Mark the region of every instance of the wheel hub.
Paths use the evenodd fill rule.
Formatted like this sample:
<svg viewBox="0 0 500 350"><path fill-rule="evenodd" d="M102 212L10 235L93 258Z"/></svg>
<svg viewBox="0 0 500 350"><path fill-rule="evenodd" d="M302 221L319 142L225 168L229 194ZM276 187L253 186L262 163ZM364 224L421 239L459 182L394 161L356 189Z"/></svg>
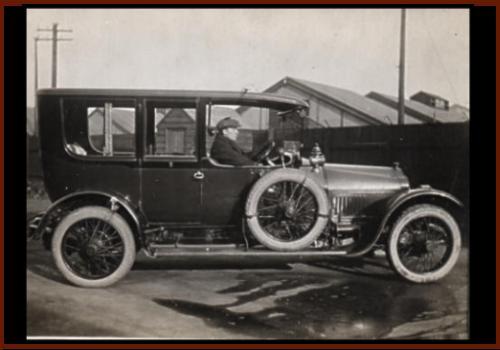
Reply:
<svg viewBox="0 0 500 350"><path fill-rule="evenodd" d="M86 246L85 252L86 256L90 257L94 257L97 253L98 249L98 246L94 244L90 244Z"/></svg>
<svg viewBox="0 0 500 350"><path fill-rule="evenodd" d="M295 215L296 214L295 201L291 200L289 200L284 206L284 213L286 218L293 218Z"/></svg>
<svg viewBox="0 0 500 350"><path fill-rule="evenodd" d="M414 247L414 255L419 257L424 255L428 253L427 244L426 246L425 242L418 242Z"/></svg>

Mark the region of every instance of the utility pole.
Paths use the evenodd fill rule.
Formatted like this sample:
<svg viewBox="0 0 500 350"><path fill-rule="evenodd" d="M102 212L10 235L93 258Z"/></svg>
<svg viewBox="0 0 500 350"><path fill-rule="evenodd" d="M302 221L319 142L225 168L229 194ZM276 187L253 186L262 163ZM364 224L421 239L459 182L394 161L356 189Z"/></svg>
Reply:
<svg viewBox="0 0 500 350"><path fill-rule="evenodd" d="M33 129L34 135L38 135L38 115L37 102L38 78L38 42L41 41L50 41L53 39L45 38L41 38L37 36L38 37L34 37L34 92L34 131Z"/></svg>
<svg viewBox="0 0 500 350"><path fill-rule="evenodd" d="M35 45L34 50L34 80L35 78L34 85L34 117L33 115L34 121L33 132L35 136L37 133L37 126L38 122L37 111L37 101L38 79L38 42L40 39L39 37L35 37L34 40ZM28 144L28 152L29 150L29 142Z"/></svg>
<svg viewBox="0 0 500 350"><path fill-rule="evenodd" d="M39 37L35 37L34 40L35 45L34 46L34 87L35 103L35 107L36 105L36 95L38 88L38 42L40 39Z"/></svg>
<svg viewBox="0 0 500 350"><path fill-rule="evenodd" d="M52 40L52 74L51 87L54 88L57 86L57 48L58 50L57 41L71 41L71 38L58 38L58 32L72 32L72 29L58 29L58 23L54 23L51 29L46 28L44 29L39 29L36 31L45 32L52 32L52 38L47 40Z"/></svg>
<svg viewBox="0 0 500 350"><path fill-rule="evenodd" d="M404 102L404 86L405 64L405 42L406 20L406 9L402 9L401 16L401 21L400 44L400 52L399 75L399 90L398 113L398 124L400 125L404 124L404 113L405 109Z"/></svg>

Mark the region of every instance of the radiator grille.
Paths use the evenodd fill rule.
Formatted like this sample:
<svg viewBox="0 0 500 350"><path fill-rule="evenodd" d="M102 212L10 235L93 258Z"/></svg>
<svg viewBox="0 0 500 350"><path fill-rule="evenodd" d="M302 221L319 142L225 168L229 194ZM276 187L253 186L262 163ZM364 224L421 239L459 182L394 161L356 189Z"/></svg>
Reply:
<svg viewBox="0 0 500 350"><path fill-rule="evenodd" d="M375 202L383 198L388 197L386 193L366 193L364 194L334 195L332 199L332 219L337 222L341 221L343 217L351 217L361 215L364 210L369 206Z"/></svg>

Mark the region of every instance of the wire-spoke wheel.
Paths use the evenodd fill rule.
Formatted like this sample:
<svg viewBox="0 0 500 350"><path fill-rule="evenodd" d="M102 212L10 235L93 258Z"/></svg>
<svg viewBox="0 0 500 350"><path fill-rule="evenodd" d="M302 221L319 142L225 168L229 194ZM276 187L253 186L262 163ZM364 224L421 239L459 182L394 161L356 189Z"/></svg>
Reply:
<svg viewBox="0 0 500 350"><path fill-rule="evenodd" d="M394 225L389 238L388 251L388 258L395 271L407 280L418 283L432 282L440 279L449 273L458 260L461 247L461 236L459 227L455 219L447 211L440 207L428 204L414 205L403 212Z"/></svg>
<svg viewBox="0 0 500 350"><path fill-rule="evenodd" d="M252 233L259 242L270 249L282 251L292 251L302 249L309 246L321 233L327 224L328 202L325 192L317 183L304 172L294 169L278 169L261 178L254 186L247 200L246 212L248 225Z"/></svg>
<svg viewBox="0 0 500 350"><path fill-rule="evenodd" d="M103 207L82 207L72 212L62 220L57 227L52 238L52 250L56 265L66 279L79 286L88 287L104 287L112 284L119 280L130 270L135 259L135 241L129 226L119 214Z"/></svg>

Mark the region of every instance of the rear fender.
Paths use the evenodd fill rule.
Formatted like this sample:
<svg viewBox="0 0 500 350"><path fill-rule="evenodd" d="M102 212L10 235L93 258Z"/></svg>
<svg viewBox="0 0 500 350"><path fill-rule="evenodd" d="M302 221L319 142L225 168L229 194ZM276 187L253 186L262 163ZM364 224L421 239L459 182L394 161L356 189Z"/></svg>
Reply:
<svg viewBox="0 0 500 350"><path fill-rule="evenodd" d="M36 231L34 237L42 237L47 233L51 231L52 220L59 221L68 209L72 210L90 203L94 205L98 204L109 207L111 210L120 212L129 223L138 243L143 243L144 239L142 229L145 223L145 217L138 209L134 209L133 205L125 198L121 196L100 191L80 191L82 192L73 193L63 197L54 202L43 215Z"/></svg>

